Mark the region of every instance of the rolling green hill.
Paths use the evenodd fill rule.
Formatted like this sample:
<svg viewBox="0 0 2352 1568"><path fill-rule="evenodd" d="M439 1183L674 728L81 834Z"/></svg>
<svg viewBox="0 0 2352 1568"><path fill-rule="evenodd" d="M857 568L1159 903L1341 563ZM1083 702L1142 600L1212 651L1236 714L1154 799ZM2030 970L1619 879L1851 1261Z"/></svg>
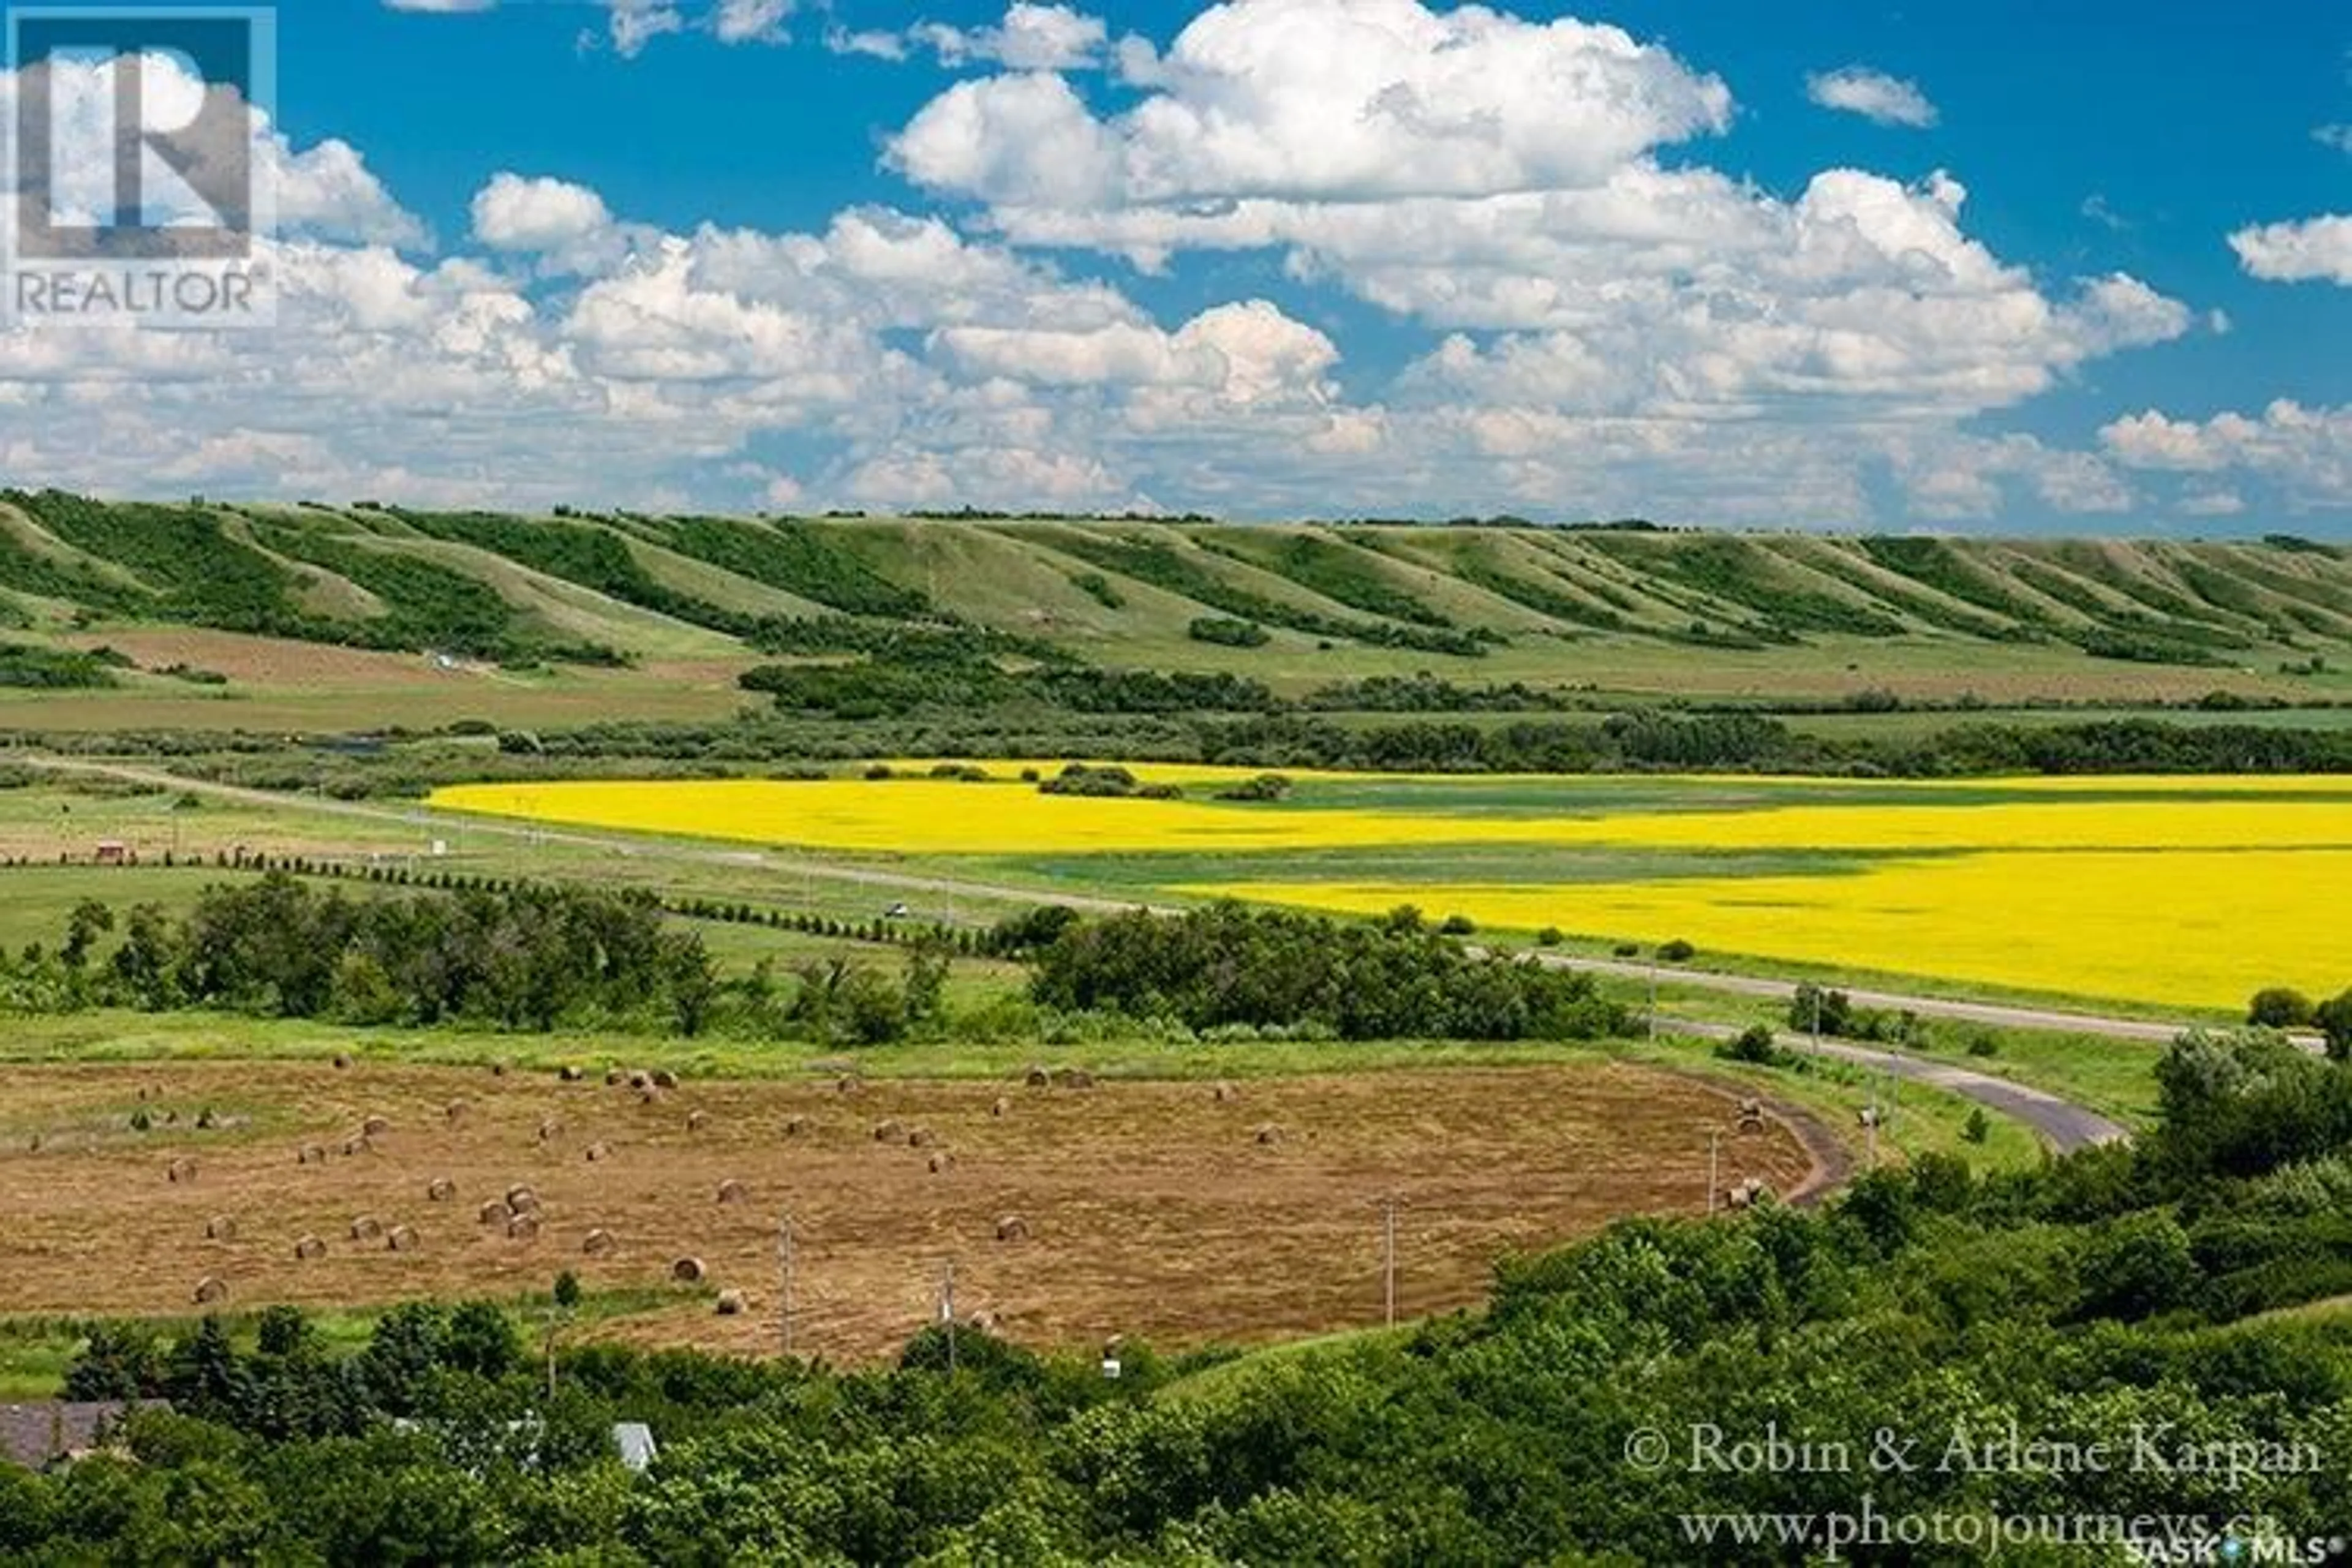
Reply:
<svg viewBox="0 0 2352 1568"><path fill-rule="evenodd" d="M776 625L824 619L982 628L1097 666L1248 675L1278 689L1425 670L1465 686L1520 682L1578 689L1673 689L1676 674L1705 670L1709 691L1825 692L1932 669L2033 680L2050 695L2115 692L2119 668L2169 672L2174 687L2329 696L2352 652L2352 549L2284 537L2255 542L1870 537L1505 526L1255 526L1125 521L670 518L627 513L539 517L360 507L107 503L53 492L0 491L0 631L24 647L87 647L110 631L174 627L560 671L686 659L752 661L779 646Z"/></svg>

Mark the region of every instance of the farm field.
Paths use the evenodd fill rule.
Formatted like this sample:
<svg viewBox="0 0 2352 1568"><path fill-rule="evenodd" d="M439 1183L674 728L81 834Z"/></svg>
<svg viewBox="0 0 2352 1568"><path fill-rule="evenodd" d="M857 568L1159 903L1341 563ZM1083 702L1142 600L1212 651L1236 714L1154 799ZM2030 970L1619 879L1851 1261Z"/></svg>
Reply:
<svg viewBox="0 0 2352 1568"><path fill-rule="evenodd" d="M1381 1309L1378 1195L1399 1196L1402 1307L1416 1316L1480 1300L1498 1252L1558 1245L1629 1212L1694 1212L1704 1206L1706 1130L1724 1129L1722 1180L1754 1176L1792 1192L1812 1167L1786 1129L1733 1134L1731 1092L1628 1062L1321 1073L1244 1079L1222 1101L1204 1082L1103 1080L1095 1089L1029 1089L1015 1079L870 1079L845 1096L830 1075L768 1081L688 1080L648 1099L602 1079L395 1065L364 1057L344 1070L321 1061L173 1061L20 1065L0 1125L0 1199L12 1219L0 1252L0 1312L49 1316L85 1310L93 1280L106 1280L110 1311L184 1313L201 1279L221 1279L231 1309L278 1300L315 1306L522 1294L568 1267L596 1294L663 1288L677 1258L700 1258L709 1277L600 1331L648 1342L762 1351L778 1337L777 1215L791 1214L797 1246L795 1337L801 1350L860 1361L893 1351L929 1319L945 1262L955 1260L958 1304L1028 1343L1079 1344L1120 1332L1168 1345L1284 1337L1376 1323ZM516 1237L478 1213L518 1183L533 1186L542 1205L536 1235ZM361 1220L414 1232L408 1249L352 1233ZM364 1152L341 1152L374 1115L390 1123ZM745 1313L717 1316L713 1291L741 1290ZM595 1229L614 1238L609 1255L582 1251ZM1026 1238L999 1241L1001 1220L1023 1219ZM302 1237L324 1240L324 1256L297 1260ZM224 1217L234 1238L206 1240L207 1224ZM180 1158L195 1162L191 1179L166 1179ZM741 1202L718 1201L727 1182L742 1184Z"/></svg>
<svg viewBox="0 0 2352 1568"><path fill-rule="evenodd" d="M2235 1008L2260 985L2284 983L2330 994L2352 973L2352 930L2330 914L2335 890L2352 881L2352 782L2338 778L2116 778L1911 784L1678 778L1433 780L1299 775L1282 804L1240 804L1213 798L1242 771L1138 765L1137 775L1185 787L1182 800L1051 796L1018 781L1019 764L1003 763L983 783L911 778L457 786L436 794L436 807L580 826L846 851L991 860L1069 883L1188 898L1232 897L1370 915L1406 903L1512 933L1554 927L1579 937L1651 943L1679 937L1723 958L1840 966L2028 993L2207 1009Z"/></svg>

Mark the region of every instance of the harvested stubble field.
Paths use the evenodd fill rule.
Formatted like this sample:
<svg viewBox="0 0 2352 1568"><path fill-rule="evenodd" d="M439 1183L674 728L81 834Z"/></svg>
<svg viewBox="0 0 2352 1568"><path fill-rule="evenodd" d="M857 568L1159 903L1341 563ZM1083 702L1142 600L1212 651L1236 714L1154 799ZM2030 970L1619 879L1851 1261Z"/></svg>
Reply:
<svg viewBox="0 0 2352 1568"><path fill-rule="evenodd" d="M1090 1089L959 1080L705 1082L652 1092L548 1074L382 1066L215 1063L14 1068L0 1132L0 1312L185 1314L202 1279L225 1281L231 1310L286 1301L320 1307L541 1291L565 1268L593 1290L660 1284L685 1257L704 1262L709 1278L668 1308L604 1324L599 1333L747 1351L773 1347L778 1320L777 1216L791 1214L797 1241L796 1348L851 1361L888 1353L930 1319L943 1265L955 1259L958 1305L1026 1343L1071 1345L1124 1332L1165 1344L1259 1341L1368 1324L1381 1312L1378 1195L1400 1197L1401 1309L1417 1315L1480 1300L1496 1255L1591 1233L1614 1215L1702 1208L1706 1128L1723 1129L1722 1184L1754 1176L1787 1192L1807 1179L1810 1159L1790 1131L1734 1133L1736 1106L1710 1086L1625 1063L1241 1079L1224 1100L1202 1082L1104 1081ZM540 1199L537 1236L515 1238L478 1212L522 1183ZM368 1150L343 1152L372 1116L390 1123ZM740 1290L743 1314L717 1316L711 1292ZM592 1257L583 1244L600 1228L617 1245ZM1016 1215L1026 1238L999 1241L1000 1222ZM324 1240L324 1257L297 1260L303 1237ZM235 1237L207 1240L207 1225L225 1216ZM355 1241L354 1223L371 1220L386 1235ZM404 1225L415 1245L394 1251L388 1234ZM157 1126L131 1130L142 1107Z"/></svg>

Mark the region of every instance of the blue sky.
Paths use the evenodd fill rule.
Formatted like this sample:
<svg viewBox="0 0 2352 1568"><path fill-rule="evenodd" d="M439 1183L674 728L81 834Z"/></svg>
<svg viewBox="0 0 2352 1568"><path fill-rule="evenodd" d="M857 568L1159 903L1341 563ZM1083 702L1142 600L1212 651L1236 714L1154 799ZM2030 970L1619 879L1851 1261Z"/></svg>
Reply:
<svg viewBox="0 0 2352 1568"><path fill-rule="evenodd" d="M1421 0L1233 0L1225 5L868 4L866 0L310 0L279 12L277 149L285 213L278 328L165 344L47 328L0 336L0 446L12 482L521 506L1194 508L1249 516L1515 513L1832 528L2352 534L2352 10L2312 2L2229 13L2184 5L1505 4L1474 12Z"/></svg>

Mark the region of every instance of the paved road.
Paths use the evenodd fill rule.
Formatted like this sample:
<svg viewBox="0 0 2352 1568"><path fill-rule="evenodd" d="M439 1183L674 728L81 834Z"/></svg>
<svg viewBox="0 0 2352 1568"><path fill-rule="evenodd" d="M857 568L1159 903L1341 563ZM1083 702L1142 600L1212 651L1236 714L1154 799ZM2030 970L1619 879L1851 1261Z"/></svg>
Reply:
<svg viewBox="0 0 2352 1568"><path fill-rule="evenodd" d="M2185 1024L2116 1017L2063 1010L1990 1004L1840 986L1854 1005L1861 1007L1980 1023L1994 1026L2077 1033L2167 1045L2189 1026ZM1676 965L1652 967L1646 963L1547 953L1542 961L1558 967L1644 982L1654 976L1661 982L1732 994L1784 1000L1793 997L1797 987L1793 982Z"/></svg>
<svg viewBox="0 0 2352 1568"><path fill-rule="evenodd" d="M16 759L39 769L89 773L278 808L291 806L356 819L398 824L415 828L461 827L467 833L599 849L619 856L713 865L771 868L784 873L893 890L1007 900L1046 900L1100 913L1138 908L1139 903L794 858L780 861L757 851L698 847L671 841L532 826L430 810L285 794L185 777L162 769L28 754ZM2084 1108L2006 1079L1937 1061L1843 1043L1823 1042L1822 1050L1861 1066L1948 1090L2025 1122L2062 1152L2125 1138L2127 1130ZM2183 1026L2075 1013L1853 989L1847 993L1858 1005L2007 1026L2074 1032L2151 1043L2168 1043ZM1795 993L1789 982L1676 966L1656 972L1678 984L1746 995L1786 1000ZM1643 964L1548 953L1541 960L1555 967L1645 982L1654 972ZM1730 1026L1661 1019L1661 1025L1677 1033L1725 1039L1739 1032Z"/></svg>
<svg viewBox="0 0 2352 1568"><path fill-rule="evenodd" d="M2106 1118L2058 1097L1996 1076L1906 1054L1825 1040L1817 1047L1806 1044L1790 1047L1801 1051L1813 1050L1870 1070L1953 1093L2025 1123L2060 1153L2129 1139L2128 1130ZM1736 1038L1742 1030L1731 1026L1660 1017L1660 1029L1665 1033L1723 1040Z"/></svg>
<svg viewBox="0 0 2352 1568"><path fill-rule="evenodd" d="M1823 1053L1903 1079L1955 1093L2029 1124L2060 1153L2129 1139L2126 1128L2088 1110L2045 1092L2010 1080L1940 1062L1843 1044L1823 1042Z"/></svg>

